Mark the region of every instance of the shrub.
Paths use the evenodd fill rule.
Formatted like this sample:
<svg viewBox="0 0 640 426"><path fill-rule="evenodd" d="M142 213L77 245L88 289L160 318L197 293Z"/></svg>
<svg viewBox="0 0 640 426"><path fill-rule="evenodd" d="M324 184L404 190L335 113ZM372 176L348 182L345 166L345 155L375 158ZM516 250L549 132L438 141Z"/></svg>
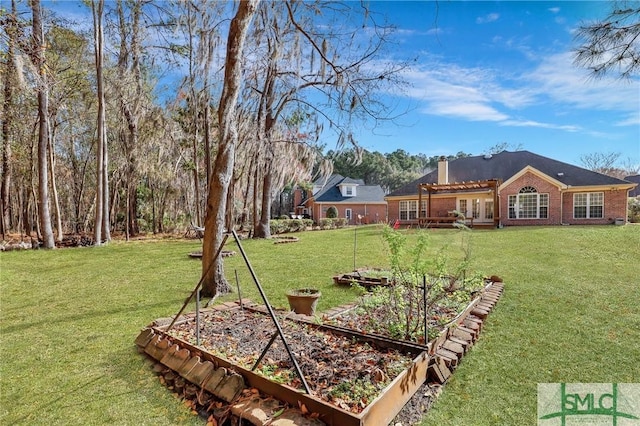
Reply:
<svg viewBox="0 0 640 426"><path fill-rule="evenodd" d="M334 220L334 226L337 228L342 228L346 226L347 224L347 219L345 218L337 218L335 219Z"/></svg>
<svg viewBox="0 0 640 426"><path fill-rule="evenodd" d="M272 235L291 232L296 232L305 231L309 227L313 226L313 221L310 219L290 219L274 219L270 220L270 230Z"/></svg>
<svg viewBox="0 0 640 426"><path fill-rule="evenodd" d="M273 234L278 234L283 233L286 228L285 221L286 220L276 219L271 219L269 225L270 223L270 233Z"/></svg>
<svg viewBox="0 0 640 426"><path fill-rule="evenodd" d="M334 219L328 218L321 218L318 224L321 229L330 229L334 227Z"/></svg>
<svg viewBox="0 0 640 426"><path fill-rule="evenodd" d="M288 232L293 232L305 230L305 228L304 223L302 219L292 219L286 222L288 222Z"/></svg>
<svg viewBox="0 0 640 426"><path fill-rule="evenodd" d="M629 198L628 205L628 218L629 222L634 223L640 223L640 198Z"/></svg>
<svg viewBox="0 0 640 426"><path fill-rule="evenodd" d="M338 217L338 212L336 207L334 206L332 206L328 208L326 213L326 217L330 219L333 219Z"/></svg>

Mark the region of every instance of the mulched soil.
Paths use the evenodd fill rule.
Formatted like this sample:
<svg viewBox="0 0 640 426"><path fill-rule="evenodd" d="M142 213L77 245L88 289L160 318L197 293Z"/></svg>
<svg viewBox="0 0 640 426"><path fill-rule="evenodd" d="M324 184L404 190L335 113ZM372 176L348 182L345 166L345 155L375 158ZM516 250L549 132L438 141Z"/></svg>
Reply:
<svg viewBox="0 0 640 426"><path fill-rule="evenodd" d="M279 322L313 395L351 412L359 413L401 372L407 368L416 355L383 348L378 348L327 332L318 330L311 325L285 320L285 314L280 314ZM235 310L231 311L212 311L203 313L201 320L200 346L210 352L244 368L250 369L267 346L270 339L277 331L270 317L257 312ZM298 389L303 388L279 336L269 349L256 371L274 381L284 383ZM195 345L195 323L189 322L174 326L170 333ZM417 401L416 406L424 406L424 401Z"/></svg>

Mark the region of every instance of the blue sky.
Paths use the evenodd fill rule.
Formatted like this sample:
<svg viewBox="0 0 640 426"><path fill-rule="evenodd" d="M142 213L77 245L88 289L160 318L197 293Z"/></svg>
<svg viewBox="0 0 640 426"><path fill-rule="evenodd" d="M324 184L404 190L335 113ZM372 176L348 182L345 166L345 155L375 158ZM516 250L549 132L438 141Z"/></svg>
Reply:
<svg viewBox="0 0 640 426"><path fill-rule="evenodd" d="M398 29L394 37L393 57L380 59L402 60L418 58L413 67L403 74L412 87L405 93L387 93L389 104L397 105L399 111L409 111L396 120L373 130L365 125L359 127L356 136L360 146L373 151L390 152L400 148L414 154L421 153L429 156L454 154L460 151L472 154L481 154L497 144L503 143L580 166L580 157L588 154L616 152L621 154L620 161L640 166L640 78L623 82L614 75L600 80L590 78L587 71L573 65L572 51L576 46L573 33L580 23L606 17L611 2L597 1L437 1L372 1L368 4L377 18L383 16ZM88 11L76 1L44 0L44 5L86 23ZM328 149L335 148L335 134L329 133L322 138Z"/></svg>
<svg viewBox="0 0 640 426"><path fill-rule="evenodd" d="M427 2L372 1L371 10L387 15L388 20L398 28L396 56L401 57L419 57L414 67L404 75L413 87L405 94L391 93L389 97L410 111L396 121L372 132L368 129L357 134L360 144L370 150L389 152L401 148L409 152L431 155L454 154L460 151L478 155L500 142L580 166L580 156L598 152L619 152L622 160L630 159L633 164L640 165L640 80L622 81L615 76L599 80L591 79L586 71L573 65L574 32L579 23L605 17L610 6L607 2L581 1L548 2L544 1L469 2L451 1Z"/></svg>

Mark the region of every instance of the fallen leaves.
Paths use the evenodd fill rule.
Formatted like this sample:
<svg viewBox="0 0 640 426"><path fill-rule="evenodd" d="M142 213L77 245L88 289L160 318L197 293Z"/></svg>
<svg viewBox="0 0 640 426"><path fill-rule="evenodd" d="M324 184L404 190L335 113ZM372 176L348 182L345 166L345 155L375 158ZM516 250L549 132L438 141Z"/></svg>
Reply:
<svg viewBox="0 0 640 426"><path fill-rule="evenodd" d="M290 349L296 356L296 360L313 395L354 413L360 413L390 381L410 364L414 356L394 350L380 348L305 324L282 319L280 323ZM242 321L237 321L237 314L227 312L217 313L214 317L204 313L201 318L201 348L244 368L251 369L276 332L275 326L269 316L253 311L245 310ZM254 371L273 381L285 384L296 389L303 389L302 382L295 370L284 345L278 335ZM192 340L196 330L192 321L176 325L171 333L185 340ZM304 415L311 417L313 413L304 404L300 409ZM354 388L343 384L356 383L370 383L370 385Z"/></svg>

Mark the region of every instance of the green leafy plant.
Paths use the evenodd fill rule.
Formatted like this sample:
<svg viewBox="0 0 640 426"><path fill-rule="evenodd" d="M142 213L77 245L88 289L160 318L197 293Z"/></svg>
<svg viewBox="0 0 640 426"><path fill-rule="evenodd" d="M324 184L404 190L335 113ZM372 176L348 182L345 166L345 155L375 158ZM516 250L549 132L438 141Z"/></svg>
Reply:
<svg viewBox="0 0 640 426"><path fill-rule="evenodd" d="M640 198L636 197L637 198L629 198L628 203L628 218L629 222L634 223L640 223Z"/></svg>
<svg viewBox="0 0 640 426"><path fill-rule="evenodd" d="M326 213L326 217L332 219L337 218L338 216L338 211L336 207L335 206L331 206L327 209Z"/></svg>
<svg viewBox="0 0 640 426"><path fill-rule="evenodd" d="M425 331L429 339L434 337L453 316L471 300L471 294L482 287L483 280L479 273L467 278L467 271L471 255L470 242L468 238L462 240L461 248L463 253L463 258L451 267L446 246L439 250L435 256L428 255L429 243L428 233L420 233L410 247L407 243L407 235L386 226L383 231L383 238L387 246L393 286L373 288L369 297L365 298L361 306L362 312L376 310L376 317L371 317L370 324L373 332L385 334L400 339L424 342ZM433 330L425 330L425 321L427 327Z"/></svg>

